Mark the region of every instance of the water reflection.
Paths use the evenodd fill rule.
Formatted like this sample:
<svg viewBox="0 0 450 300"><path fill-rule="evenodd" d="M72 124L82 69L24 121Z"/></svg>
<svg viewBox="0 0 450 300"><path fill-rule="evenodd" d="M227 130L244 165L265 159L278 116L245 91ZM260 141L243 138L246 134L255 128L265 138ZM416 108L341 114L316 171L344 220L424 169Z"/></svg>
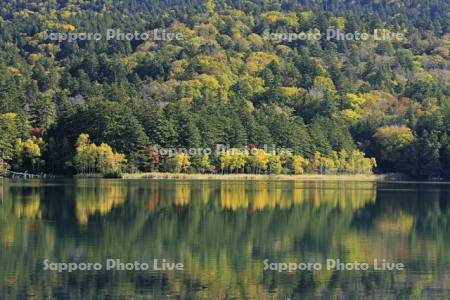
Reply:
<svg viewBox="0 0 450 300"><path fill-rule="evenodd" d="M82 183L77 184L75 194L76 198L75 201L77 221L81 224L87 224L89 217L96 214L103 216L107 214L115 207L123 204L126 198L127 190L125 186L118 184L110 184L106 182L102 182L94 185L90 184Z"/></svg>
<svg viewBox="0 0 450 300"><path fill-rule="evenodd" d="M448 298L450 294L450 259L449 248L450 210L450 185L361 182L297 182L171 181L76 180L47 182L31 181L4 182L4 199L0 206L0 299L27 298L101 298L170 297L216 299L233 298L251 298L352 297L398 298L425 297ZM42 261L46 258L56 261L103 261L107 258L118 258L124 261L150 261L154 258L164 258L185 263L185 271L103 272L52 273L42 271ZM375 258L405 263L406 272L384 272L330 271L283 273L263 271L263 259L280 262L324 261L328 258L338 258L344 261L371 262Z"/></svg>
<svg viewBox="0 0 450 300"><path fill-rule="evenodd" d="M154 209L158 206L183 206L190 205L194 202L206 204L212 200L216 201L217 207L224 210L233 210L246 209L253 212L276 208L287 209L295 205L299 205L306 201L318 206L326 203L343 210L349 207L355 209L363 206L368 202L375 202L376 196L375 182L313 182L265 182L257 181L248 183L224 181L220 182L174 182L150 182L147 186L150 192L149 208Z"/></svg>

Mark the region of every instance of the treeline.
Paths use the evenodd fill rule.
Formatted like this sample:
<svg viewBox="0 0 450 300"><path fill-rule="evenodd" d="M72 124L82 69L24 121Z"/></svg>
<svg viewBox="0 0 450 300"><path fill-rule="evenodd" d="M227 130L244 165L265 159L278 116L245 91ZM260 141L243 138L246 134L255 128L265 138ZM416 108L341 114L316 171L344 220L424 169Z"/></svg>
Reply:
<svg viewBox="0 0 450 300"><path fill-rule="evenodd" d="M73 165L79 134L88 134L94 145L108 144L113 152L126 155L127 169L145 171L152 169L149 147L185 148L214 147L218 144L229 144L231 148L271 146L294 149L295 154L312 161L317 152L328 158L334 153L359 151L377 160L376 172L401 172L420 178L450 178L450 93L448 3L438 0L384 2L310 1L194 1L177 6L178 1L6 1L0 10L0 93L1 133L0 153L6 165L15 170L69 174L80 171ZM110 40L63 42L44 40L44 32L104 32L110 27L126 32L162 29L183 33L183 39L174 41L124 41ZM346 32L371 32L376 28L405 34L406 40L337 41L333 40L275 41L266 39L264 33L326 31L331 26ZM215 162L215 170L220 173L220 164Z"/></svg>
<svg viewBox="0 0 450 300"><path fill-rule="evenodd" d="M236 148L219 150L214 152L204 149L197 149L193 154L189 154L190 150L184 149L175 149L174 153L159 151L151 146L147 148L148 162L151 171L185 172L196 173L216 173L227 174L236 173L271 174L302 174L306 173L325 174L371 174L376 162L374 158L366 158L363 153L357 150L347 153L344 148L338 153L334 150L327 156L322 156L319 152L315 152L311 159L307 159L300 155L284 150L267 152L263 149L258 149L254 145L241 149ZM124 154L114 152L110 146L104 143L98 146L90 141L88 134L81 134L78 138L76 145L76 153L72 164L80 174L93 173L101 173L108 177L120 177L125 170L129 172L138 171L133 165L128 165Z"/></svg>

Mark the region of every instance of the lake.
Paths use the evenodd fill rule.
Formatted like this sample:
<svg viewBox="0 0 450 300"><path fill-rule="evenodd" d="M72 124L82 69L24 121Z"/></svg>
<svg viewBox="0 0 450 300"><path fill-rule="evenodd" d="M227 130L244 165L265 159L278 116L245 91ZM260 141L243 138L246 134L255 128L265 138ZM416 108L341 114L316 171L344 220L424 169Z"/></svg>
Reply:
<svg viewBox="0 0 450 300"><path fill-rule="evenodd" d="M159 299L164 298L191 299L306 299L311 298L450 299L450 184L440 183L355 182L351 181L240 181L114 180L90 179L41 181L37 180L13 181L3 179L0 203L0 299ZM395 264L402 264L404 269L388 270ZM367 270L356 269L356 264L368 266ZM375 259L379 266L374 268Z"/></svg>

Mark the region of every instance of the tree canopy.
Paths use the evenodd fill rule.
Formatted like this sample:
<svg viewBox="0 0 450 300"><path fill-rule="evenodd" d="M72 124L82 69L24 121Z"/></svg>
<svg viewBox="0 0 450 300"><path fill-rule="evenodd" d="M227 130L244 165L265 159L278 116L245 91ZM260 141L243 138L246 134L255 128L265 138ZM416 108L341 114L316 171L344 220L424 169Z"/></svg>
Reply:
<svg viewBox="0 0 450 300"><path fill-rule="evenodd" d="M147 149L159 147L214 147L218 144L227 144L231 148L254 147L291 148L300 157L313 162L318 152L323 157L330 157L335 153L363 153L376 159L378 172L402 172L415 177L448 177L450 173L450 93L448 1L439 0L377 1L232 1L128 1L20 1L4 0L0 9L0 153L11 168L57 173L75 173L76 142L81 133L88 134L94 145L108 144L112 151L126 155L128 169L163 170L164 159L156 161ZM367 40L311 39L272 39L270 34L309 33L325 33L329 28L369 34ZM108 29L152 34L157 30L182 34L182 39L105 39ZM27 142L39 145L41 162L33 165L18 163L19 150ZM49 34L100 33L103 39L51 40ZM219 157L210 157L214 170L200 157L192 157L194 163L188 168L184 163L178 169L186 170L200 163L201 170L220 171ZM374 30L387 35L401 33L405 39L381 39ZM279 171L277 158L268 162L267 172ZM301 174L302 160L297 158L292 169Z"/></svg>

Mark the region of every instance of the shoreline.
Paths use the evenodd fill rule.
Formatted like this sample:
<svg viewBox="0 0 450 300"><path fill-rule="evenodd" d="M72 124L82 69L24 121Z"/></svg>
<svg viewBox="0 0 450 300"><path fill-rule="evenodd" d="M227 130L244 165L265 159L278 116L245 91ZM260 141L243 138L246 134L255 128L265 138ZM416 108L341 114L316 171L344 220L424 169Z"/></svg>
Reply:
<svg viewBox="0 0 450 300"><path fill-rule="evenodd" d="M345 174L339 175L323 174L325 175L317 174L308 174L296 175L280 174L276 175L272 174L271 175L263 174L198 174L172 173L149 172L147 173L138 173L134 174L128 173L124 173L122 179L151 179L162 180L167 179L190 180L282 180L306 181L323 180L335 180L370 181L384 181L401 180L405 178L397 174L374 174L370 175L360 174Z"/></svg>
<svg viewBox="0 0 450 300"><path fill-rule="evenodd" d="M289 174L213 174L187 173L151 172L144 172L142 173L123 173L121 177L105 177L100 173L77 174L72 176L57 176L53 175L45 178L13 178L0 176L1 179L20 180L35 180L68 179L92 179L141 180L145 179L152 180L213 180L238 181L242 180L253 181L365 181L388 182L406 182L427 183L450 184L450 180L421 180L410 178L405 175L397 173L375 174L303 174L299 175Z"/></svg>

